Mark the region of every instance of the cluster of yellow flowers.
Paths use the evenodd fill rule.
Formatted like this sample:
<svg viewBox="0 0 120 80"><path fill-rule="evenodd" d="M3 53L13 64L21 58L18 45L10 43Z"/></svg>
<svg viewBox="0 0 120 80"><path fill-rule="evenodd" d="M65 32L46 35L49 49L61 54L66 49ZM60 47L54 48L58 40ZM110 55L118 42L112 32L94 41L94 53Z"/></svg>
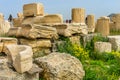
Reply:
<svg viewBox="0 0 120 80"><path fill-rule="evenodd" d="M73 48L74 52L72 53L76 56L74 57L78 57L80 59L88 59L89 57L89 53L87 51L86 52L84 48L77 44L73 44Z"/></svg>
<svg viewBox="0 0 120 80"><path fill-rule="evenodd" d="M120 52L116 51L112 51L111 54L112 54L116 57L120 59Z"/></svg>

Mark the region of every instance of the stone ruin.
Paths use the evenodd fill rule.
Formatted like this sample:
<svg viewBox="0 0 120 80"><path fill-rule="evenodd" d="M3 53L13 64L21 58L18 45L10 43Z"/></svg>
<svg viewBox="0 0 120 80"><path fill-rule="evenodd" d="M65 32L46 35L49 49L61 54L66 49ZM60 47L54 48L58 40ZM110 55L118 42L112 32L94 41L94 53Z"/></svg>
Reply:
<svg viewBox="0 0 120 80"><path fill-rule="evenodd" d="M81 8L73 8L71 17L72 17L72 22L68 24L63 22L63 18L62 15L58 14L45 14L44 9L44 5L40 3L32 3L28 4L23 5L23 13L19 13L17 14L18 18L13 18L13 27L9 27L11 26L9 22L4 21L4 17L1 13L0 16L0 34L1 36L5 35L10 37L14 37L16 38L12 38L0 37L0 54L5 53L7 56L7 58L2 56L1 58L0 56L0 71L3 70L3 71L0 75L0 80L2 79L9 80L32 80L39 79L39 74L43 74L46 79L53 80L68 80L72 79L77 80L82 80L82 79L85 74L81 62L73 57L69 55L65 54L60 54L56 53L57 49L56 48L56 44L60 43L59 36L63 36L69 38L71 42L76 44L80 44L80 39L84 40L83 41L84 46L85 46L87 42L91 40L93 37L97 35L95 32L99 32L100 33L104 36L108 36L109 40L110 43L102 42L96 42L95 45L95 50L102 52L110 52L111 48L115 50L120 50L120 43L119 45L120 37L118 36L109 36L111 27L110 27L112 23L110 21L108 17L100 17L95 24L95 19L94 15L87 15L86 20L85 17L85 9ZM116 17L111 20L114 22L119 23L119 21L115 20L119 17L116 18ZM44 57L40 57L38 56L43 56L43 55L49 55ZM73 63L75 66L70 67ZM38 58L34 60L33 58L35 58L38 57L40 58ZM63 71L65 67L66 71ZM66 75L66 78L63 77Z"/></svg>

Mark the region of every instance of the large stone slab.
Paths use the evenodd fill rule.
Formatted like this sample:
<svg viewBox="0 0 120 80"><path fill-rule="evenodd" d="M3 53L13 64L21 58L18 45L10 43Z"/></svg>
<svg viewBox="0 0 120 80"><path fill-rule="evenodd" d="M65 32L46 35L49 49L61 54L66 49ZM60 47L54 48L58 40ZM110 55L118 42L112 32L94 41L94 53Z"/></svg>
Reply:
<svg viewBox="0 0 120 80"><path fill-rule="evenodd" d="M0 51L6 53L6 46L12 44L17 44L18 42L16 38L10 38L4 37L0 37L0 46L2 51Z"/></svg>
<svg viewBox="0 0 120 80"><path fill-rule="evenodd" d="M8 31L9 31L10 27L10 23L7 21L0 21L0 36L5 36Z"/></svg>
<svg viewBox="0 0 120 80"><path fill-rule="evenodd" d="M40 15L43 16L44 14L44 9L43 4L39 3L31 3L29 4L25 4L23 7L23 13L24 17L31 16L36 16Z"/></svg>
<svg viewBox="0 0 120 80"><path fill-rule="evenodd" d="M100 52L111 52L112 51L112 47L111 43L107 42L95 42L94 45L94 50Z"/></svg>
<svg viewBox="0 0 120 80"><path fill-rule="evenodd" d="M16 27L21 27L21 23L22 25L23 18L13 18L13 26Z"/></svg>
<svg viewBox="0 0 120 80"><path fill-rule="evenodd" d="M32 67L32 58L33 54L32 49L30 46L22 45L7 45L7 54L9 61L14 67L17 72L22 73L23 73L30 70Z"/></svg>
<svg viewBox="0 0 120 80"><path fill-rule="evenodd" d="M17 31L17 35L16 32L16 28L14 31L14 29L10 29L8 33L8 36L14 36L19 37L23 37L31 39L44 38L45 39L46 38L50 39L51 38L57 39L58 37L56 29L51 27L46 26L36 25L35 24L33 25L27 24L29 25L23 25L22 28L18 28ZM12 30L12 34L11 35L11 30Z"/></svg>
<svg viewBox="0 0 120 80"><path fill-rule="evenodd" d="M4 16L1 12L0 14L0 21L3 21L4 20Z"/></svg>
<svg viewBox="0 0 120 80"><path fill-rule="evenodd" d="M46 80L82 80L84 75L85 75L85 73L83 69L82 65L80 61L74 57L68 54L62 53L51 53L50 55L42 57L36 59L35 62L44 70L43 75Z"/></svg>
<svg viewBox="0 0 120 80"><path fill-rule="evenodd" d="M75 34L87 34L88 33L87 26L84 24L69 24L71 25L65 24L58 24L51 26L54 27L57 29L57 33L60 35L67 36L65 37L71 36Z"/></svg>
<svg viewBox="0 0 120 80"><path fill-rule="evenodd" d="M37 73L31 74L33 75L26 73L20 74L14 70L13 71L13 67L11 68L9 67L7 58L5 57L0 57L0 80L39 80L39 74Z"/></svg>
<svg viewBox="0 0 120 80"><path fill-rule="evenodd" d="M109 40L109 41L112 45L112 49L116 51L120 51L120 36L108 36Z"/></svg>
<svg viewBox="0 0 120 80"><path fill-rule="evenodd" d="M51 25L56 24L60 23L58 24L63 23L63 19L62 15L58 14L50 14L48 15L40 16L30 17L24 18L24 19L22 23L23 24L32 24L45 25Z"/></svg>
<svg viewBox="0 0 120 80"><path fill-rule="evenodd" d="M26 39L20 38L22 39L19 39L20 44L25 45L31 46L33 48L38 48L36 47L41 48L48 48L52 47L51 42L49 39L36 39L34 40Z"/></svg>
<svg viewBox="0 0 120 80"><path fill-rule="evenodd" d="M62 23L63 23L63 19L62 15L58 14L48 14L50 15L45 15L45 16L41 18L42 17L38 17L34 18L34 24L40 24L44 25L49 24Z"/></svg>

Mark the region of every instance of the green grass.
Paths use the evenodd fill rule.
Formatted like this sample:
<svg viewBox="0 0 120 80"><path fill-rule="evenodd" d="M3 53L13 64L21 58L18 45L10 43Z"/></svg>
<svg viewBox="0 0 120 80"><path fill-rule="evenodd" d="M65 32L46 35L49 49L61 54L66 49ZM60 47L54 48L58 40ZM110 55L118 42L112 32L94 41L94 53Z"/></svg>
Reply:
<svg viewBox="0 0 120 80"><path fill-rule="evenodd" d="M103 53L95 52L94 49L94 42L99 41L107 42L109 40L105 37L101 37L103 36L99 35L95 37L89 42L87 44L85 47L79 46L81 45L71 44L69 40L64 38L64 39L66 42L67 43L58 46L58 51L60 52L64 52L72 55L73 56L74 56L80 60L81 61L85 71L85 75L83 80L118 80L120 77L120 61L117 59L120 59L120 55L117 54L120 54L119 52ZM116 55L118 55L118 58L116 58Z"/></svg>

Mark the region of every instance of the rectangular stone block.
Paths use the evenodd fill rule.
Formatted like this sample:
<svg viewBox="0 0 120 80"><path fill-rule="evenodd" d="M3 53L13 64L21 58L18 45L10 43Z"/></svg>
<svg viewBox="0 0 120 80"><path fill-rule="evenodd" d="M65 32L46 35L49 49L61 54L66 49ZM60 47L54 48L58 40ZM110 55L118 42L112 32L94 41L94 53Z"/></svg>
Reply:
<svg viewBox="0 0 120 80"><path fill-rule="evenodd" d="M44 14L44 8L42 4L40 3L31 3L29 4L25 4L23 7L23 13L24 17L31 16L36 16L40 15L43 16Z"/></svg>
<svg viewBox="0 0 120 80"><path fill-rule="evenodd" d="M69 37L69 38L72 44L76 44L80 45L80 36L73 36Z"/></svg>
<svg viewBox="0 0 120 80"><path fill-rule="evenodd" d="M43 48L48 48L52 47L51 42L49 39L38 39L34 40L26 39L19 39L20 43L20 44L24 45L28 45L32 47L33 48L38 48L36 47Z"/></svg>
<svg viewBox="0 0 120 80"><path fill-rule="evenodd" d="M112 51L112 47L111 43L107 42L95 42L94 45L94 50L100 52L111 52Z"/></svg>
<svg viewBox="0 0 120 80"><path fill-rule="evenodd" d="M23 18L13 18L13 26L16 27L21 27L21 23L22 25Z"/></svg>
<svg viewBox="0 0 120 80"><path fill-rule="evenodd" d="M116 51L120 51L120 36L108 36L109 40L109 41L112 45L112 49Z"/></svg>

